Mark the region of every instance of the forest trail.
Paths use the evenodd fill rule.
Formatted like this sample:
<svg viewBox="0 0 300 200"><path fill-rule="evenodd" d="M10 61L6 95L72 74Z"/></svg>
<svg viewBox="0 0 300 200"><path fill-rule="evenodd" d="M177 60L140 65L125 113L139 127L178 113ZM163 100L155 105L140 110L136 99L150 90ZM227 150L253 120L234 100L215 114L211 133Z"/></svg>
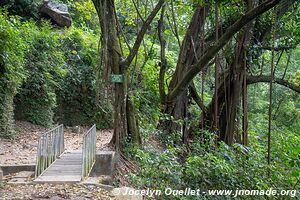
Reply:
<svg viewBox="0 0 300 200"><path fill-rule="evenodd" d="M54 199L52 200L59 199L74 199L78 200L93 199L110 200L116 198L111 197L108 190L91 185L88 186L80 184L57 184L53 185L49 184L34 184L30 185L7 185L2 191L0 187L0 199L5 199L9 200L14 199L18 200L21 199Z"/></svg>
<svg viewBox="0 0 300 200"><path fill-rule="evenodd" d="M212 1L138 0L134 1L108 0L2 0L0 7L0 200L23 199L105 199L130 200L135 191L127 189L146 190L139 193L142 199L162 199L166 200L181 199L300 199L300 28L300 1L282 0ZM44 174L55 181L35 182ZM61 17L69 19L65 26L59 21ZM95 130L93 124L108 130ZM78 181L70 181L70 174L76 177ZM56 129L49 131L53 125ZM119 199L116 194L122 194Z"/></svg>
<svg viewBox="0 0 300 200"><path fill-rule="evenodd" d="M16 121L16 130L19 132L18 137L12 140L4 139L0 138L0 165L28 164L36 164L36 153L37 149L38 139L42 133L44 133L47 129L43 127L31 124L30 122ZM77 150L81 149L82 145L82 133L88 128L83 128L83 132L82 130L81 133L75 133L73 128L65 128L65 145L66 151ZM112 130L97 130L97 140L96 144L97 146L97 150L110 150L108 145L112 137Z"/></svg>

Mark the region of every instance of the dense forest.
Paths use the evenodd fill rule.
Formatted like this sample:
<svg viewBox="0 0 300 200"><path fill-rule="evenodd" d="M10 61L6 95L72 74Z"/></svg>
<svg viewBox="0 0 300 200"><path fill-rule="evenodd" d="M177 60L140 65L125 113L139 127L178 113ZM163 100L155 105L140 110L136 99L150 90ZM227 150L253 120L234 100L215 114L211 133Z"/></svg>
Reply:
<svg viewBox="0 0 300 200"><path fill-rule="evenodd" d="M111 129L113 134L109 146L117 153L118 163L128 170L118 169L113 182L114 187L127 186L140 190L149 188L164 191L168 188L175 190L198 189L202 191L240 189L263 190L275 189L290 191L283 195L261 195L255 196L239 195L239 199L287 199L300 197L300 2L295 0L236 0L232 1L202 0L58 0L54 2L67 8L68 16L59 17L65 24L44 13L40 6L48 2L40 0L9 0L0 2L0 138L13 141L21 135L15 125L18 120L48 128L61 124L70 127L96 125L98 130ZM169 195L165 193L146 197L152 199L230 199L234 197L218 195Z"/></svg>

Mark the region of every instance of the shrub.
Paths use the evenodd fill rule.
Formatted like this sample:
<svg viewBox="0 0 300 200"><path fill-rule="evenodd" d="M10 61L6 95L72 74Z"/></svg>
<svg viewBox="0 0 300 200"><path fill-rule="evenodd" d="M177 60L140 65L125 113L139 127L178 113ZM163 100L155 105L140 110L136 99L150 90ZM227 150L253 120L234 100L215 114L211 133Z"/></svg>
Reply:
<svg viewBox="0 0 300 200"><path fill-rule="evenodd" d="M202 191L211 190L231 190L241 189L262 190L267 190L271 188L278 189L292 189L297 183L297 176L299 179L299 137L293 133L289 132L289 137L283 137L281 133L277 130L273 135L272 151L270 171L271 176L268 176L267 171L268 167L266 157L266 142L262 143L260 138L251 133L250 138L253 147L245 147L239 144L235 144L231 147L222 142L215 146L214 135L207 132L204 140L202 135L195 136L194 140L187 149L186 146L176 147L168 147L164 152L160 152L154 149L138 149L128 152L130 155L134 155L134 160L139 164L140 170L136 173L131 174L130 178L135 186L139 188L145 188L156 189L164 191L168 187L175 189L186 189L184 188L199 189ZM162 195L157 199L216 199L216 197L200 196L166 196ZM255 198L267 199L270 197L255 197ZM240 196L240 198L249 198Z"/></svg>
<svg viewBox="0 0 300 200"><path fill-rule="evenodd" d="M26 77L26 71L24 67L24 54L27 47L22 38L21 33L16 27L21 27L20 22L18 18L14 17L8 17L6 11L0 9L0 76L0 137L10 138L14 136L13 121L13 99L17 92L18 88Z"/></svg>
<svg viewBox="0 0 300 200"><path fill-rule="evenodd" d="M8 8L9 12L13 15L17 15L21 16L25 18L31 18L38 19L39 17L39 8L43 1L44 0L10 0L5 2L7 3L5 4Z"/></svg>
<svg viewBox="0 0 300 200"><path fill-rule="evenodd" d="M53 111L56 105L56 96L55 91L60 87L62 78L65 73L65 67L64 56L59 47L60 43L59 38L59 34L51 29L50 25L44 22L40 28L32 23L27 23L27 27L26 31L30 38L28 42L30 44L26 58L27 61L25 66L29 73L27 81L22 86L15 100L16 106L16 117L40 125L50 127L53 123L53 117L54 113Z"/></svg>
<svg viewBox="0 0 300 200"><path fill-rule="evenodd" d="M67 74L63 81L62 87L57 91L58 101L58 107L56 111L56 120L57 120L67 125L88 125L96 122L98 128L109 128L111 125L111 106L109 105L105 106L106 112L103 111L96 106L96 100L95 71L97 60L97 45L98 38L91 33L87 33L74 27L72 30L66 32L62 39L61 49L64 51L67 65Z"/></svg>

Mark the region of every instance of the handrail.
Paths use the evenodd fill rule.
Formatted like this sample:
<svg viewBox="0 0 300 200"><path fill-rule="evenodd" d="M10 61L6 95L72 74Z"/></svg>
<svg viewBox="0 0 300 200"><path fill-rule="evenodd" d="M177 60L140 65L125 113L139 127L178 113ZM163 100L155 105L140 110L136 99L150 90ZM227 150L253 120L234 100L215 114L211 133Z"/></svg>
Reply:
<svg viewBox="0 0 300 200"><path fill-rule="evenodd" d="M64 152L64 129L63 124L60 125L42 134L38 142L37 153L36 162L35 177L37 177L54 162L57 158L59 156Z"/></svg>
<svg viewBox="0 0 300 200"><path fill-rule="evenodd" d="M91 171L93 166L95 162L96 156L96 125L93 125L83 136L82 155L82 177L87 177Z"/></svg>

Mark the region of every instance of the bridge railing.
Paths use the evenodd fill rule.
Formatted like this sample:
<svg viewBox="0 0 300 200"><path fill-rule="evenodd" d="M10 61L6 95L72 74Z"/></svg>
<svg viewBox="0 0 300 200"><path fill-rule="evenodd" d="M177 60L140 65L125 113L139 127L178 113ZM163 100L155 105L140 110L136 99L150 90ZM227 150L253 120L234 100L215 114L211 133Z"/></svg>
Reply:
<svg viewBox="0 0 300 200"><path fill-rule="evenodd" d="M42 134L38 142L37 151L36 164L35 177L39 176L42 172L50 166L57 158L59 156L64 152L64 128L62 124Z"/></svg>
<svg viewBox="0 0 300 200"><path fill-rule="evenodd" d="M84 177L88 176L91 171L93 166L95 162L96 154L96 125L93 125L83 136L82 156L82 177Z"/></svg>

